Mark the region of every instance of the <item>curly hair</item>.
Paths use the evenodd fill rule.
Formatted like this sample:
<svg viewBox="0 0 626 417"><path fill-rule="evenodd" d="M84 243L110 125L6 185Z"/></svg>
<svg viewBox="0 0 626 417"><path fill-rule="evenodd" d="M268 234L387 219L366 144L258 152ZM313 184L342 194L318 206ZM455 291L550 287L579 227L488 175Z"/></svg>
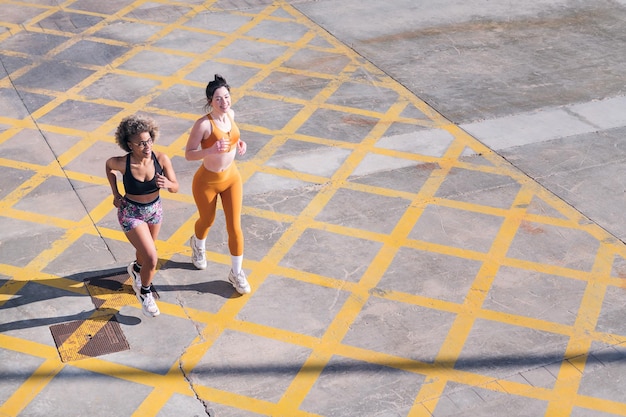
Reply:
<svg viewBox="0 0 626 417"><path fill-rule="evenodd" d="M137 115L135 114L124 118L119 124L115 133L116 142L124 151L128 152L132 151L128 143L134 136L147 131L154 142L157 139L159 134L159 129L157 123L151 117Z"/></svg>

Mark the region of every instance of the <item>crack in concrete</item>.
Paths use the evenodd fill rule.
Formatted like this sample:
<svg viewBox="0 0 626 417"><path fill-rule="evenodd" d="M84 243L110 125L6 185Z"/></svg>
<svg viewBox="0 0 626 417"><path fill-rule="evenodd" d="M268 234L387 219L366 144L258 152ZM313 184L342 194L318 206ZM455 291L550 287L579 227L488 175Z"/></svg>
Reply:
<svg viewBox="0 0 626 417"><path fill-rule="evenodd" d="M201 341L186 346L178 359L179 369L183 377L187 382L197 401L201 404L205 411L205 414L209 417L215 417L215 412L209 407L209 403L201 397L195 387L190 375L185 371L184 366L183 357L190 347L203 343L205 341L201 329L188 313L180 296L175 297L179 305L182 309L186 316L192 323Z"/></svg>

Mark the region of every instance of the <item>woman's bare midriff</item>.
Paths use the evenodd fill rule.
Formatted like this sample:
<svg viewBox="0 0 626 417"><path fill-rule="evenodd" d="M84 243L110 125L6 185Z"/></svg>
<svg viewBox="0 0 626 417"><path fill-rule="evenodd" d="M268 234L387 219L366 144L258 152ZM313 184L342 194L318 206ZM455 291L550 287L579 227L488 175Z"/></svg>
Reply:
<svg viewBox="0 0 626 417"><path fill-rule="evenodd" d="M223 171L227 169L233 162L235 158L236 150L236 146L232 146L230 151L225 153L207 155L203 160L203 166L208 170L212 172L218 173Z"/></svg>
<svg viewBox="0 0 626 417"><path fill-rule="evenodd" d="M159 191L158 191L153 192L153 193L145 195L141 195L125 194L125 197L130 200L137 203L144 204L150 203L156 199L159 195Z"/></svg>

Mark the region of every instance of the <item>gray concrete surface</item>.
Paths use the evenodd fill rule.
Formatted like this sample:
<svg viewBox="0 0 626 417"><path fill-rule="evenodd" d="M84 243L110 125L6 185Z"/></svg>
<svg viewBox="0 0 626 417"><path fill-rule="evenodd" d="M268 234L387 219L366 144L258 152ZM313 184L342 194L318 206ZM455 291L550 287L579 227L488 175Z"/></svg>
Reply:
<svg viewBox="0 0 626 417"><path fill-rule="evenodd" d="M296 6L315 21L408 88L452 121L459 124L513 115L543 108L586 102L624 95L624 67L622 58L624 7L615 1L596 1L592 2L535 0L521 4L510 1L461 1L453 0L433 2L395 1L391 3L348 0L341 3L341 13L336 13L337 3L332 1L308 2Z"/></svg>
<svg viewBox="0 0 626 417"><path fill-rule="evenodd" d="M625 13L624 2L609 1L585 2L538 0L523 3L504 1L455 1L433 2L395 1L391 3L348 0L341 3L342 13L334 13L338 6L334 1L306 2L295 6L339 39L401 83L448 119L459 125L477 139L504 156L514 165L623 241L626 221L624 185L621 173L623 143L618 129L626 124L626 67L623 54ZM568 186L558 182L566 177Z"/></svg>
<svg viewBox="0 0 626 417"><path fill-rule="evenodd" d="M626 329L623 318L626 269L624 194L625 68L626 3L617 1L389 1L139 1L0 2L0 326L0 416L305 416L625 416L626 398L623 388ZM162 315L153 321L143 317L127 285L115 286L105 278L123 273L134 255L117 224L103 172L104 159L120 152L110 137L121 115L139 110L155 117L164 133L157 144L171 156L181 184L180 194L163 196L166 215L159 241L161 263L156 279ZM209 236L208 271L197 271L190 265L187 242L196 214L189 186L197 165L184 160L182 150L190 124L202 112L204 84L215 73L224 73L234 88L234 106L249 152L237 162L244 178L245 267L254 290L251 295L239 298L225 279L229 269L224 220L219 216ZM50 333L51 326L113 313L131 349L92 358L62 362ZM91 297L84 279L102 283L104 307Z"/></svg>

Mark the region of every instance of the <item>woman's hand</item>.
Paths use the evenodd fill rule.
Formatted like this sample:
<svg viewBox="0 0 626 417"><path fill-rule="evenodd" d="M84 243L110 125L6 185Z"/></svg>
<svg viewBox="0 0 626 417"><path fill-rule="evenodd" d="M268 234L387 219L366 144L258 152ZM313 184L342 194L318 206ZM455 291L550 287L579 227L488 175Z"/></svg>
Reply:
<svg viewBox="0 0 626 417"><path fill-rule="evenodd" d="M247 145L245 141L239 140L237 144L237 148L239 155L243 155L245 154L247 149Z"/></svg>
<svg viewBox="0 0 626 417"><path fill-rule="evenodd" d="M215 145L218 153L227 153L229 152L231 148L230 143L230 138L224 137L217 141Z"/></svg>
<svg viewBox="0 0 626 417"><path fill-rule="evenodd" d="M157 173L156 176L156 183L158 188L163 189L167 189L171 188L172 184L172 182L165 176Z"/></svg>
<svg viewBox="0 0 626 417"><path fill-rule="evenodd" d="M123 198L121 195L114 195L113 200L113 205L117 208L119 208L121 205Z"/></svg>

